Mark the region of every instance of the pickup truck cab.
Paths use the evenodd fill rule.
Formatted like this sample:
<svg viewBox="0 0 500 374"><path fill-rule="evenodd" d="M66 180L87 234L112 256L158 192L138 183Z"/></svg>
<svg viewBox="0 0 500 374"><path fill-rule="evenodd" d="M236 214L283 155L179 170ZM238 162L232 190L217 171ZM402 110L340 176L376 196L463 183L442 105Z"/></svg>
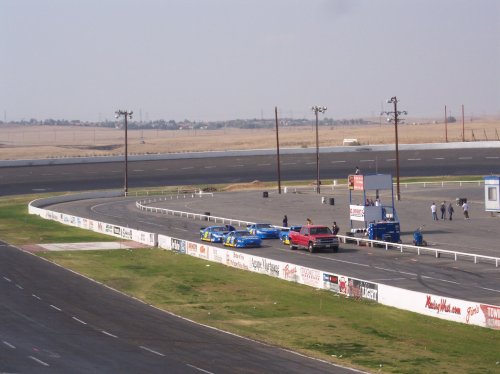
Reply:
<svg viewBox="0 0 500 374"><path fill-rule="evenodd" d="M339 239L334 235L329 227L316 225L306 225L308 226L303 226L299 232L290 231L289 235L290 243L290 249L294 250L298 248L303 248L308 249L312 253L318 249L330 249L334 252L338 252L339 246Z"/></svg>

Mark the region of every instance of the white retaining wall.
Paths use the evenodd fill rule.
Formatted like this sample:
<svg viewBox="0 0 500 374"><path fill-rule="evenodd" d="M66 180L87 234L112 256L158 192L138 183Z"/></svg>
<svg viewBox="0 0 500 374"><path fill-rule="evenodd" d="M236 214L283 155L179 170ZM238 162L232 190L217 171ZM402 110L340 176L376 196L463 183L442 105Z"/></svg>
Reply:
<svg viewBox="0 0 500 374"><path fill-rule="evenodd" d="M417 292L362 280L344 275L327 272L290 263L278 261L209 245L163 235L141 231L103 222L38 208L33 205L45 205L38 201L29 204L29 213L65 224L141 243L152 247L157 246L164 249L233 267L239 269L246 270L338 293L350 297L365 299L401 309L456 322L475 325L500 330L500 307L491 305L450 298L432 294Z"/></svg>

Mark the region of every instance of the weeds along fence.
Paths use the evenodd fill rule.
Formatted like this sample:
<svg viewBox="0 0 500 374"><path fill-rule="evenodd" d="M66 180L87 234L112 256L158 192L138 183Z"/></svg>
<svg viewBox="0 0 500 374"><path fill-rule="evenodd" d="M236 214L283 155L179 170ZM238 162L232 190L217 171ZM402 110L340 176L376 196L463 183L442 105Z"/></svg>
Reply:
<svg viewBox="0 0 500 374"><path fill-rule="evenodd" d="M436 258L449 258L455 261L462 260L469 260L476 264L479 263L494 264L495 267L499 267L500 261L499 257L488 256L470 253L428 247L374 240L366 238L343 235L337 235L340 241L346 244L355 244L359 246L363 246L388 250L396 250L402 253L413 253L419 255L432 255ZM163 202L177 199L196 198L200 198L205 195L213 197L213 193L194 193L190 195L172 195L168 197L153 197L136 201L136 207L143 211L159 214L170 215L182 218L204 221L211 223L225 225L227 224L240 227L244 227L256 223L253 222L218 216L214 216L207 212L203 214L150 206L148 205L158 202ZM278 228L284 228L280 226L274 226Z"/></svg>
<svg viewBox="0 0 500 374"><path fill-rule="evenodd" d="M137 197L146 196L207 196L213 196L213 192L203 192L202 190L195 188L179 188L176 190L157 190L145 190L131 191L127 192L127 196L133 196ZM484 185L484 180L479 180L477 181L438 181L416 182L400 182L400 187L405 188L417 187L426 188L435 187L466 186L480 186ZM316 185L293 185L291 186L284 186L283 189L284 193L305 192L310 191L316 193ZM322 187L332 189L330 190L341 189L347 189L347 183L340 183L336 180L333 180L333 182L328 184L322 184ZM217 190L214 186L212 189L215 191Z"/></svg>

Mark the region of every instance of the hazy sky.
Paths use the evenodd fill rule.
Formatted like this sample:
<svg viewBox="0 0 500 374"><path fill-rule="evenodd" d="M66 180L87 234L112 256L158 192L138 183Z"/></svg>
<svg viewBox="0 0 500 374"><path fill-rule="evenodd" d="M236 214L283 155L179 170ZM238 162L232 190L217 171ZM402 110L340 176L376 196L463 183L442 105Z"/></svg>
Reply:
<svg viewBox="0 0 500 374"><path fill-rule="evenodd" d="M141 111L143 119L205 120L274 117L274 106L278 106L281 115L312 119L311 104L328 106L327 117L335 119L378 115L386 99L396 95L411 117L442 116L445 104L458 117L464 103L467 115L500 114L500 0L0 0L0 120L60 118L94 121L113 117L114 111L120 109L135 110L137 120Z"/></svg>

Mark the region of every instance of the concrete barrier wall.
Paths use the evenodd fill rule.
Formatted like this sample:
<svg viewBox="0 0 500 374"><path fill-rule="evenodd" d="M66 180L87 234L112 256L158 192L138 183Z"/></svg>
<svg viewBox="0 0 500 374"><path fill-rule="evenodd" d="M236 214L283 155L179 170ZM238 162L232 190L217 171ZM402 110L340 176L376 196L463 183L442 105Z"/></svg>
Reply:
<svg viewBox="0 0 500 374"><path fill-rule="evenodd" d="M209 245L163 235L136 230L116 225L43 209L29 203L29 213L65 224L117 237L123 239L135 241L152 247L156 246L160 248L218 263L235 268L263 274L320 289L328 290L349 297L369 300L397 308L452 321L500 330L500 307L496 306L445 297L437 295L412 291L367 281L339 274L331 273L290 263L278 261ZM48 205L47 201L37 201L40 206Z"/></svg>
<svg viewBox="0 0 500 374"><path fill-rule="evenodd" d="M452 321L500 330L500 307L496 306L444 297L432 294L417 292L367 281L344 275L331 273L290 263L282 262L208 245L163 235L158 235L158 246L164 249L233 267L238 269L250 271L317 288L331 291L345 296L368 300L405 310Z"/></svg>

